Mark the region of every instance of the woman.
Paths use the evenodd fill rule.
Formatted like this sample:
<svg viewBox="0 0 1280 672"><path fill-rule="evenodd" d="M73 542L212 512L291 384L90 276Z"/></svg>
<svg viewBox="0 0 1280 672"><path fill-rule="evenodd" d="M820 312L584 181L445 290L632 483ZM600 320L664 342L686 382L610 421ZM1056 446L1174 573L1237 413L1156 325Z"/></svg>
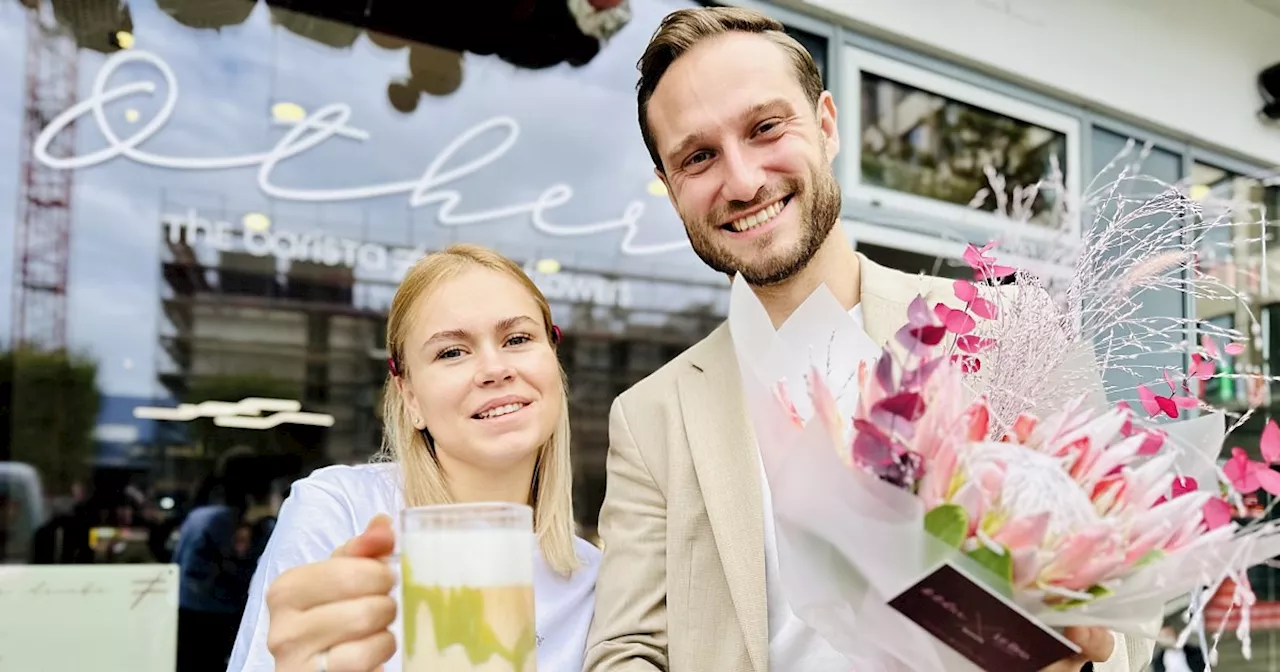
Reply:
<svg viewBox="0 0 1280 672"><path fill-rule="evenodd" d="M587 629L592 615L599 550L573 533L569 428L564 376L554 351L559 338L546 298L515 263L483 247L460 245L425 257L409 270L393 300L386 329L390 376L384 390L384 455L391 459L368 465L326 467L295 483L257 570L228 671L233 672L369 672L384 664L387 672L402 669L396 643L399 596L389 564L380 558L393 552L395 522L402 508L447 502L510 501L532 505L539 544L534 579L539 672L580 671ZM497 424L480 417L477 411L511 396L519 400L518 414Z"/></svg>

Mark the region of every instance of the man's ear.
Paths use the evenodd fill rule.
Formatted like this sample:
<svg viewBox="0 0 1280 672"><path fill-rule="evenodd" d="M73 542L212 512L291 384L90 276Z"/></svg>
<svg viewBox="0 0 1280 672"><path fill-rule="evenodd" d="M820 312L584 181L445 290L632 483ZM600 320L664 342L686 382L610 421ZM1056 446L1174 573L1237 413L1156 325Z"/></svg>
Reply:
<svg viewBox="0 0 1280 672"><path fill-rule="evenodd" d="M833 161L840 151L840 141L837 110L832 94L828 91L824 91L819 98L817 106L818 122L823 138L828 159Z"/></svg>

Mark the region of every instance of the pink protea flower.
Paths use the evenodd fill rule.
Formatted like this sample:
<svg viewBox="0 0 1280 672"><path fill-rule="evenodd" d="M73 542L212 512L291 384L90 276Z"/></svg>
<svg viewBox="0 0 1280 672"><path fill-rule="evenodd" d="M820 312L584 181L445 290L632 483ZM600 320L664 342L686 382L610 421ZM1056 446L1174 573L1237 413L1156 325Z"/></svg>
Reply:
<svg viewBox="0 0 1280 672"><path fill-rule="evenodd" d="M847 464L916 494L928 513L944 512L933 524L947 529L937 533L1024 593L1035 593L1048 603L1069 605L1089 601L1152 559L1210 542L1229 532L1230 504L1174 474L1175 453L1164 450L1165 435L1157 429L1140 427L1126 404L1101 412L1085 409L1081 398L1044 417L1024 414L998 425L987 399L970 391L966 382L977 356L999 344L976 334L970 310L982 319L995 319L1000 311L986 305L971 282L956 282L956 295L967 305L964 310L929 305L919 297L908 308L908 322L893 337L899 348L886 347L879 359L858 369L859 399L852 417L844 419L822 373L814 368L805 380L816 417ZM1269 428L1264 438L1264 464L1238 453L1226 470L1230 478L1247 487L1280 490L1280 473L1269 468L1280 463L1280 429ZM969 249L969 260L982 277L1001 278L1012 269L994 266L982 247ZM803 424L783 387L775 392L795 425Z"/></svg>

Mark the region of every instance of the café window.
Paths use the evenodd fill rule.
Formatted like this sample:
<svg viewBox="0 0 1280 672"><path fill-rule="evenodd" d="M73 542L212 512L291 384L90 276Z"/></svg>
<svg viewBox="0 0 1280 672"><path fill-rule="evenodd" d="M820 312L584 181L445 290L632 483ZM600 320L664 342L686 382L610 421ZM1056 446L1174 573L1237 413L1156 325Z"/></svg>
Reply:
<svg viewBox="0 0 1280 672"><path fill-rule="evenodd" d="M1277 390L1277 383L1265 384L1265 379L1275 374L1270 359L1280 320L1280 293L1274 286L1276 264L1270 252L1278 229L1270 222L1280 210L1280 188L1268 185L1264 181L1202 161L1195 161L1191 168L1188 195L1202 205L1201 217L1208 222L1230 218L1233 225L1204 230L1188 229L1196 250L1197 273L1206 279L1205 290L1195 300L1195 317L1211 324L1239 330L1246 338L1247 348L1237 356L1224 355L1218 365L1220 374L1243 377L1210 381L1203 393L1210 402L1242 409L1257 403L1267 403Z"/></svg>
<svg viewBox="0 0 1280 672"><path fill-rule="evenodd" d="M849 46L845 52L847 75L846 90L859 99L843 107L856 118L848 127L857 131L857 142L844 143L853 151L845 166L845 189L863 208L889 211L895 216L947 221L971 236L988 237L1008 230L1008 223L993 214L999 207L985 171L987 165L1003 176L1007 195L1043 184L1027 207L1028 234L1037 238L1079 237L1079 222L1060 214L1063 199L1059 189L1051 189L1056 171L1069 194L1079 191L1080 125L1076 119L930 71Z"/></svg>

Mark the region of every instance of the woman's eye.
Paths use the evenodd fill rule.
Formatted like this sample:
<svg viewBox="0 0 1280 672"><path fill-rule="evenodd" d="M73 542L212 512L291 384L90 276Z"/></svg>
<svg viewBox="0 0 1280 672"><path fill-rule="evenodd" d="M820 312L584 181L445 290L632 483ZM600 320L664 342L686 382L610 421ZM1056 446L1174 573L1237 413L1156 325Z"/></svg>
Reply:
<svg viewBox="0 0 1280 672"><path fill-rule="evenodd" d="M516 335L508 338L508 345L521 345L528 342L532 340L529 336L525 335Z"/></svg>
<svg viewBox="0 0 1280 672"><path fill-rule="evenodd" d="M437 359L451 358L462 355L461 348L454 348L449 348L442 351L437 355Z"/></svg>

